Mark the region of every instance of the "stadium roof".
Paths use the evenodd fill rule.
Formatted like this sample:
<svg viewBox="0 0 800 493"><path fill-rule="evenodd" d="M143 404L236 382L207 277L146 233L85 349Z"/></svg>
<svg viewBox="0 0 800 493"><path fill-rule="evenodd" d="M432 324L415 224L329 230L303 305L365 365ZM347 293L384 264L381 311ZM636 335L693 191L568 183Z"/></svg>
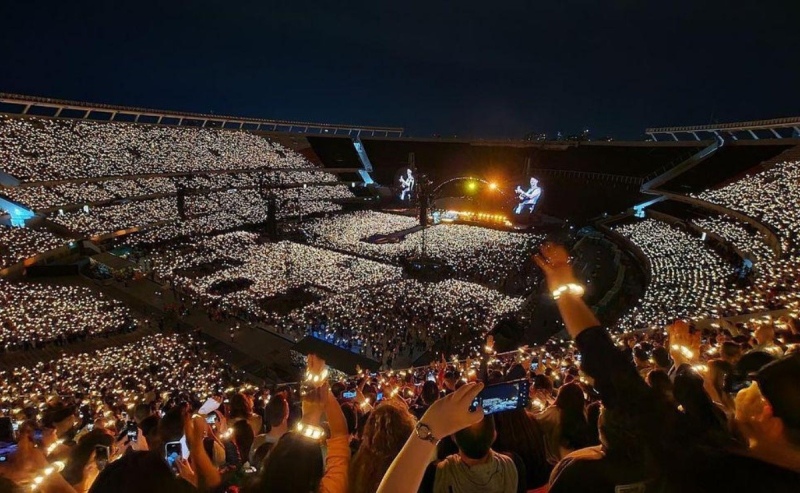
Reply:
<svg viewBox="0 0 800 493"><path fill-rule="evenodd" d="M690 134L697 140L701 140L698 134L703 132L715 134L722 132L730 134L734 136L738 132L747 132L750 137L757 140L759 138L755 131L760 130L769 130L775 138L787 138L777 130L786 129L791 129L793 132L791 138L800 135L800 117L786 117L773 119L763 120L690 126L679 126L669 127L647 128L644 132L655 139L656 134L669 134L674 140L678 140L677 134Z"/></svg>
<svg viewBox="0 0 800 493"><path fill-rule="evenodd" d="M132 121L138 123L144 123L212 128L238 129L313 134L389 136L401 137L404 131L402 127L389 127L320 123L285 120L276 120L162 110L82 102L6 93L0 93L0 103L19 107L20 111L10 113L26 115L34 108L47 108L53 113L39 116L108 121ZM101 120L98 115L109 115L107 119Z"/></svg>

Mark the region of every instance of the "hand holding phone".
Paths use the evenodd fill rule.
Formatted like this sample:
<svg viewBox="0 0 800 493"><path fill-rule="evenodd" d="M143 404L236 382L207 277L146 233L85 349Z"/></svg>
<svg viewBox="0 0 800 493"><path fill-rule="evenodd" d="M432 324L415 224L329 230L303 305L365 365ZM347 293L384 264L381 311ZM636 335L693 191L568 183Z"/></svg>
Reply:
<svg viewBox="0 0 800 493"><path fill-rule="evenodd" d="M500 412L526 408L529 402L529 392L530 382L526 379L523 379L514 381L501 383L485 387L483 389L472 402L470 406L470 411L475 411L478 407L482 407L485 415L489 415Z"/></svg>
<svg viewBox="0 0 800 493"><path fill-rule="evenodd" d="M168 464L172 470L176 473L178 472L176 461L182 457L182 446L180 441L174 441L172 442L167 442L165 445L165 458Z"/></svg>
<svg viewBox="0 0 800 493"><path fill-rule="evenodd" d="M95 461L97 465L98 470L102 471L107 465L109 461L110 451L110 447L102 445L95 445Z"/></svg>

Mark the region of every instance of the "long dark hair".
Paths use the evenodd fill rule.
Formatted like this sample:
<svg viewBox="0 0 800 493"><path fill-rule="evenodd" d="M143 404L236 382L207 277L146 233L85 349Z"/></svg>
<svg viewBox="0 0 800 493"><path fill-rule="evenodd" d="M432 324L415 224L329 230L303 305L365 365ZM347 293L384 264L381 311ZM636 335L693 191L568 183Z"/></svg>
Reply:
<svg viewBox="0 0 800 493"><path fill-rule="evenodd" d="M561 417L560 424L560 445L571 450L574 450L588 446L591 440L585 413L585 400L583 391L579 385L574 383L570 383L561 387L555 402L555 406L559 408Z"/></svg>
<svg viewBox="0 0 800 493"><path fill-rule="evenodd" d="M414 417L403 407L389 401L380 405L370 414L365 427L361 444L350 465L350 492L355 493L371 493L377 490L382 478L397 455L414 430L416 422Z"/></svg>
<svg viewBox="0 0 800 493"><path fill-rule="evenodd" d="M74 486L80 483L83 479L84 469L94 451L96 446L101 445L109 447L113 444L114 438L103 430L98 429L87 433L78 442L72 449L66 462L62 475L67 482Z"/></svg>
<svg viewBox="0 0 800 493"><path fill-rule="evenodd" d="M324 467L322 453L319 443L306 438L295 432L288 432L281 437L264 460L262 469L253 485L247 489L247 493L297 493L316 492L318 488L324 473Z"/></svg>
<svg viewBox="0 0 800 493"><path fill-rule="evenodd" d="M511 411L495 414L497 437L493 447L497 451L507 453L514 453L521 457L526 467L527 479L527 485L529 489L536 488L547 483L549 478L552 467L548 464L544 450L543 432L538 422L525 409Z"/></svg>

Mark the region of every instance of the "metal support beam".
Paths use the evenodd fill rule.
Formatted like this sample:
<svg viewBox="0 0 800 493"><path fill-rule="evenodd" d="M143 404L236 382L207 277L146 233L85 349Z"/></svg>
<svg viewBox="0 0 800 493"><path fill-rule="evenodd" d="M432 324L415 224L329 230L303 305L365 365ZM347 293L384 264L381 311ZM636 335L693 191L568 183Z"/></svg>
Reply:
<svg viewBox="0 0 800 493"><path fill-rule="evenodd" d="M753 130L747 130L754 140L759 140L758 136L755 134Z"/></svg>
<svg viewBox="0 0 800 493"><path fill-rule="evenodd" d="M769 130L771 131L776 138L782 138L782 136L777 132L775 128L770 128Z"/></svg>
<svg viewBox="0 0 800 493"><path fill-rule="evenodd" d="M701 140L699 136L698 136L696 132L690 132L698 142L699 141Z"/></svg>
<svg viewBox="0 0 800 493"><path fill-rule="evenodd" d="M669 135L671 135L674 140L675 141L679 141L679 140L675 133L669 133Z"/></svg>

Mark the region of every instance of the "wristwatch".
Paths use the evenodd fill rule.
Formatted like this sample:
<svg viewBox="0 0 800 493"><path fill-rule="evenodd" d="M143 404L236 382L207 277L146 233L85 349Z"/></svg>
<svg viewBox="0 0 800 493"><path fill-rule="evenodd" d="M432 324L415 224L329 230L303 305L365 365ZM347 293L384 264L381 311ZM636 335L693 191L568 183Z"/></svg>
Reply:
<svg viewBox="0 0 800 493"><path fill-rule="evenodd" d="M436 445L439 443L440 439L433 436L431 429L426 423L418 422L415 428L415 432L418 438L423 440L428 441Z"/></svg>

